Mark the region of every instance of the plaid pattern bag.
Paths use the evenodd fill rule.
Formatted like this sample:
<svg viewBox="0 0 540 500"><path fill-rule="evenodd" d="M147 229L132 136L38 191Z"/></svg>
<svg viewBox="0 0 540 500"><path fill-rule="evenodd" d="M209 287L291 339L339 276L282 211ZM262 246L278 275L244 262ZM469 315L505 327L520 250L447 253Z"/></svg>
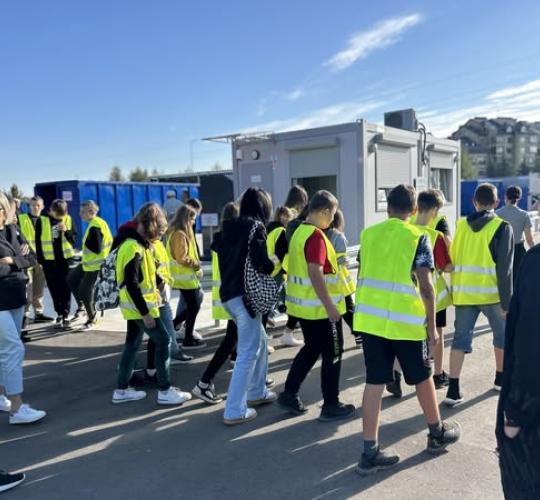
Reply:
<svg viewBox="0 0 540 500"><path fill-rule="evenodd" d="M110 253L102 264L94 287L95 307L97 311L102 311L109 309L116 309L119 305L119 288L116 279L116 260L118 249L116 249Z"/></svg>
<svg viewBox="0 0 540 500"><path fill-rule="evenodd" d="M248 239L248 251L245 264L244 273L244 284L247 303L254 312L264 314L270 312L277 302L281 287L274 278L259 271L254 265L250 255L250 251L253 239L258 227L260 227L260 223L255 222L250 231Z"/></svg>

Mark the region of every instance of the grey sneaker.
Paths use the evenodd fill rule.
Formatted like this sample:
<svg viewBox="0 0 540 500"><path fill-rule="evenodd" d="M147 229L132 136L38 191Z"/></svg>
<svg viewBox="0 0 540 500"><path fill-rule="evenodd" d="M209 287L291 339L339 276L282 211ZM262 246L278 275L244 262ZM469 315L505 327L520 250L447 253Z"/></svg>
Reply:
<svg viewBox="0 0 540 500"><path fill-rule="evenodd" d="M435 436L431 434L428 434L427 447L427 451L432 454L437 455L442 453L445 451L446 447L457 442L461 436L461 427L459 423L455 422L450 422L442 421L442 432L440 436Z"/></svg>
<svg viewBox="0 0 540 500"><path fill-rule="evenodd" d="M400 459L399 455L378 449L376 454L371 458L369 458L363 453L356 469L356 472L362 476L374 474L378 471L391 468L395 466L399 463Z"/></svg>

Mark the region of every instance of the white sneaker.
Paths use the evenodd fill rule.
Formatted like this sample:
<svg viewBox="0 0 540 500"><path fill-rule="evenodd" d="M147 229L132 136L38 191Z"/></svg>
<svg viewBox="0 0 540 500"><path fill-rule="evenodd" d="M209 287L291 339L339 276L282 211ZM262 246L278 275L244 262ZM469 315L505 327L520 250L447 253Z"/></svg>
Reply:
<svg viewBox="0 0 540 500"><path fill-rule="evenodd" d="M36 410L32 408L26 404L22 404L19 409L15 414L10 414L9 419L9 424L27 424L31 423L36 422L42 419L46 416L46 411Z"/></svg>
<svg viewBox="0 0 540 500"><path fill-rule="evenodd" d="M11 409L12 405L10 400L4 395L0 395L0 411L8 412L12 410Z"/></svg>
<svg viewBox="0 0 540 500"><path fill-rule="evenodd" d="M273 346L269 345L267 345L267 353L270 354L274 353L275 352L275 348Z"/></svg>
<svg viewBox="0 0 540 500"><path fill-rule="evenodd" d="M184 392L176 388L171 386L167 391L158 391L157 403L161 405L180 405L187 401L192 400L192 393Z"/></svg>
<svg viewBox="0 0 540 500"><path fill-rule="evenodd" d="M130 387L124 390L118 388L113 392L112 403L116 404L134 401L140 400L146 397L146 391L138 391Z"/></svg>
<svg viewBox="0 0 540 500"><path fill-rule="evenodd" d="M295 338L292 330L286 329L284 335L280 341L281 346L294 347L301 346L305 343L304 342Z"/></svg>
<svg viewBox="0 0 540 500"><path fill-rule="evenodd" d="M198 331L194 330L193 333L193 338L199 340L203 340L203 337Z"/></svg>
<svg viewBox="0 0 540 500"><path fill-rule="evenodd" d="M177 340L184 340L185 338L185 323L183 323L177 331L176 329L176 336Z"/></svg>

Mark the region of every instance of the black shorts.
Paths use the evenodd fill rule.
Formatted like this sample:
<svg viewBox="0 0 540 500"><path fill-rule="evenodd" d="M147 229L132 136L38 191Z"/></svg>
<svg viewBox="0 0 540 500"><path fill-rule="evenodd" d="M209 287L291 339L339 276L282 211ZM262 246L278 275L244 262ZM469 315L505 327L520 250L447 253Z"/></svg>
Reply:
<svg viewBox="0 0 540 500"><path fill-rule="evenodd" d="M410 385L416 385L428 379L432 375L430 363L427 361L428 355L427 341L393 340L362 332L364 354L366 369L366 383L376 385L387 384L394 379L393 372L395 358L399 361L406 383Z"/></svg>
<svg viewBox="0 0 540 500"><path fill-rule="evenodd" d="M447 326L447 309L444 309L436 313L436 327L438 328L442 328Z"/></svg>

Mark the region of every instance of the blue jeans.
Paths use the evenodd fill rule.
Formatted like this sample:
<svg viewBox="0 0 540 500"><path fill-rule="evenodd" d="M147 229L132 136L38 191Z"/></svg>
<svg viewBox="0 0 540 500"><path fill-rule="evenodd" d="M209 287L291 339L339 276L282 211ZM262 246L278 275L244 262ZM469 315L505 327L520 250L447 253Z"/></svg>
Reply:
<svg viewBox="0 0 540 500"><path fill-rule="evenodd" d="M455 306L455 332L452 344L452 350L461 351L465 353L472 353L472 343L474 330L479 314L482 313L487 317L489 325L493 332L493 345L495 348L504 349L505 343L505 321L501 315L501 308L500 304L492 304L488 305Z"/></svg>
<svg viewBox="0 0 540 500"><path fill-rule="evenodd" d="M24 306L16 309L0 311L0 386L4 386L7 396L19 395L23 393L23 365L25 349L20 338L24 311Z"/></svg>
<svg viewBox="0 0 540 500"><path fill-rule="evenodd" d="M179 354L179 349L178 344L176 338L176 333L173 322L172 309L171 311L170 303L166 302L159 308L160 314L160 318L170 338L170 353L171 357L175 357Z"/></svg>
<svg viewBox="0 0 540 500"><path fill-rule="evenodd" d="M247 400L257 400L266 397L266 379L268 366L267 337L261 321L261 317L258 313L255 318L251 317L246 308L241 297L236 297L224 303L224 307L237 325L238 332L237 357L232 377L229 386L224 415L225 419L235 419L245 417L247 409Z"/></svg>

